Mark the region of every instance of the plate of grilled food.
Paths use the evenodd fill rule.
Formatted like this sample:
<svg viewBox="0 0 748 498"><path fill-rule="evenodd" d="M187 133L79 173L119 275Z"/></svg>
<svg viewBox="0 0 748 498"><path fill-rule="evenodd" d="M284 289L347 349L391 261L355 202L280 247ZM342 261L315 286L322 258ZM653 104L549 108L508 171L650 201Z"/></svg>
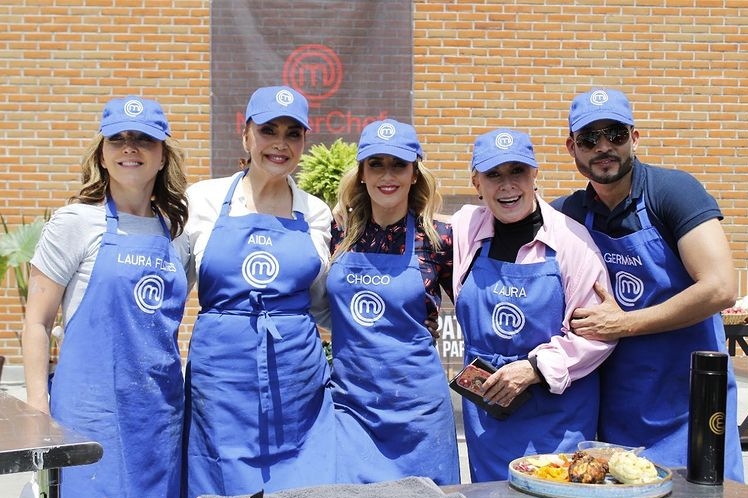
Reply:
<svg viewBox="0 0 748 498"><path fill-rule="evenodd" d="M672 492L672 473L669 469L657 465L633 451L625 449L621 449L602 456L580 450L572 454L545 454L528 456L516 459L509 464L509 485L521 491L538 497L563 498L661 498Z"/></svg>

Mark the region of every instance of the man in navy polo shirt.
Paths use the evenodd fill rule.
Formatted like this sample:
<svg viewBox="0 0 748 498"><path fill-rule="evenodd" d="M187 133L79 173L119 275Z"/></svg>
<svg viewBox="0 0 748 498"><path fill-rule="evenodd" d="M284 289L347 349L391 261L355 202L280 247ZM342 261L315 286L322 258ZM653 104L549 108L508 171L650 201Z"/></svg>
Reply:
<svg viewBox="0 0 748 498"><path fill-rule="evenodd" d="M601 408L598 432L599 440L631 446L646 446L643 455L664 466L683 467L687 463L690 357L693 350L725 351L725 334L719 312L735 303L737 291L735 273L729 245L719 221L723 218L716 201L692 175L682 171L657 167L640 162L635 153L639 140L628 98L618 90L598 89L575 96L571 105L566 146L580 173L590 181L586 189L554 201L553 206L586 226L606 260L615 296L598 289L603 301L599 306L575 309L571 325L574 332L590 339L620 339L617 348L601 367ZM737 388L730 365L726 420L725 477L743 482L743 466L737 426Z"/></svg>

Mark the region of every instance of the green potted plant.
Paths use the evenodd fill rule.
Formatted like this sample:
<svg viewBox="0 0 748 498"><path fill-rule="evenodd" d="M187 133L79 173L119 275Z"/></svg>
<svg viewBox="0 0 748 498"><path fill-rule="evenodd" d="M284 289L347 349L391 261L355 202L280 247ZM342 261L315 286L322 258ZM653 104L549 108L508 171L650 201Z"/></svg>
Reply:
<svg viewBox="0 0 748 498"><path fill-rule="evenodd" d="M44 218L38 217L28 224L24 220L14 231L9 228L4 218L0 216L4 233L0 233L0 280L5 278L6 274L12 269L19 298L21 305L22 313L25 313L25 308L28 292L28 281L30 266L30 262L39 239L45 222ZM17 334L20 342L20 333Z"/></svg>
<svg viewBox="0 0 748 498"><path fill-rule="evenodd" d="M302 155L299 165L299 172L297 176L297 181L300 188L322 199L332 208L337 200L339 182L344 173L356 165L357 144L344 142L340 137L328 147L323 144L313 145L308 152Z"/></svg>
<svg viewBox="0 0 748 498"><path fill-rule="evenodd" d="M14 231L9 228L4 218L0 214L0 222L4 230L0 235L0 280L4 280L8 272L12 270L15 277L15 282L22 311L24 315L28 292L28 281L31 259L45 223L45 218L38 217L28 224L24 220ZM21 333L17 328L15 334L21 346ZM2 368L5 358L0 356L0 377L2 374Z"/></svg>
<svg viewBox="0 0 748 498"><path fill-rule="evenodd" d="M23 316L25 311L28 294L28 283L30 268L30 262L42 232L44 225L49 218L49 212L42 217L37 217L28 223L22 219L21 224L13 230L9 228L4 218L0 214L0 223L4 229L0 236L0 280L4 279L9 271L12 269ZM56 361L60 338L53 329L53 336L50 341L50 363L55 363ZM22 346L22 334L18 329L15 333L20 346ZM57 316L56 325L61 325L61 315ZM61 327L56 327L61 331Z"/></svg>

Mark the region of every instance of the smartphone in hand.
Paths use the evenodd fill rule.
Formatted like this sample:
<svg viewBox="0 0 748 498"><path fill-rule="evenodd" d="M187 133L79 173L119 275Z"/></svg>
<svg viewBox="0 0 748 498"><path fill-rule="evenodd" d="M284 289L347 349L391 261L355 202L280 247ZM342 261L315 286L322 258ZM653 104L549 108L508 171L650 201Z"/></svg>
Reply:
<svg viewBox="0 0 748 498"><path fill-rule="evenodd" d="M488 412L493 417L499 420L503 420L507 418L532 397L528 388L521 393L506 407L495 404L491 405L483 400L482 384L487 380L489 376L497 370L491 364L479 357L464 367L461 371L450 380L449 384L451 388Z"/></svg>

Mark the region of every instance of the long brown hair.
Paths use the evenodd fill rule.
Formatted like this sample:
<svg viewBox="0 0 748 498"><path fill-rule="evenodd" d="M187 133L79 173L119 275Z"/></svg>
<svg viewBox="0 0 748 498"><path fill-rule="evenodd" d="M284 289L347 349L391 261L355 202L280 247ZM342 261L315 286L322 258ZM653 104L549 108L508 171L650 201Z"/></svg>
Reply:
<svg viewBox="0 0 748 498"><path fill-rule="evenodd" d="M163 143L164 155L164 166L157 174L152 194L152 202L156 209L170 221L170 234L173 239L182 233L188 217L188 207L186 195L187 181L184 166L186 155L184 150L176 140L168 136ZM72 196L68 199L69 203L77 202L85 204L101 204L104 200L109 187L109 175L106 169L102 166L103 158L102 150L105 137L98 132L84 153L81 163L82 171L82 187L78 194Z"/></svg>

